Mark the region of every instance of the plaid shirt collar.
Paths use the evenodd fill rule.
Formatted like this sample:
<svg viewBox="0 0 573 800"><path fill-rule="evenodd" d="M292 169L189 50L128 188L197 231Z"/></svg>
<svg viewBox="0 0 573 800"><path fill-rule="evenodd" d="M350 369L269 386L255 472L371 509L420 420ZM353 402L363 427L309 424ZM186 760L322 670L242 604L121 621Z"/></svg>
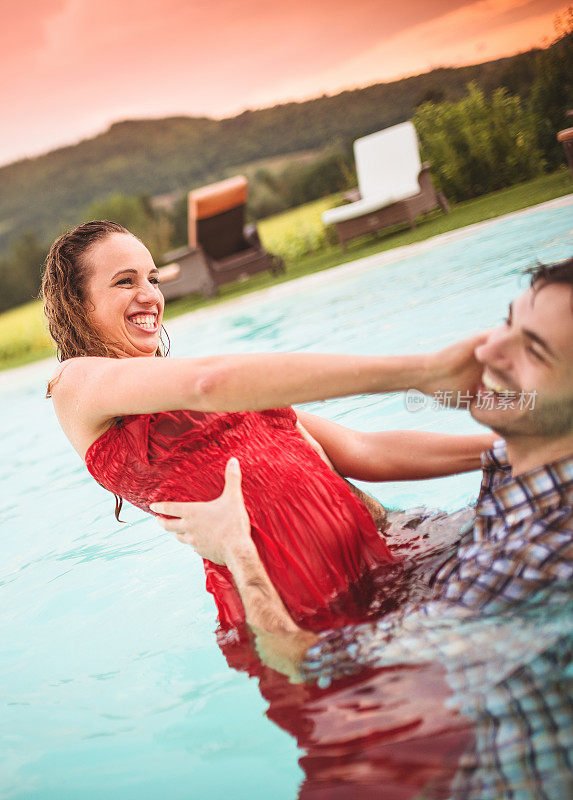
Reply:
<svg viewBox="0 0 573 800"><path fill-rule="evenodd" d="M503 523L503 527L507 530L514 528L526 519L541 516L550 511L566 505L573 505L573 454L548 464L540 466L518 476L512 477L505 441L497 439L492 450L485 452L482 456L483 475L480 494L476 508L476 518L474 528L474 541L482 541L495 531L491 528L494 521Z"/></svg>

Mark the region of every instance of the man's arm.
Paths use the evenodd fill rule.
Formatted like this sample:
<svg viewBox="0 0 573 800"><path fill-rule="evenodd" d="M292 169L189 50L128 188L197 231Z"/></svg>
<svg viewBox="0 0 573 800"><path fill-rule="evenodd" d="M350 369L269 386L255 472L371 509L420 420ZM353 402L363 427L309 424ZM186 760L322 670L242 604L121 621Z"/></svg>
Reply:
<svg viewBox="0 0 573 800"><path fill-rule="evenodd" d="M214 563L228 566L244 606L247 622L255 633L257 648L262 658L272 667L283 672L293 679L297 678L297 667L308 648L318 640L317 636L298 627L289 614L268 575L250 535L250 522L243 502L240 466L235 457L227 462L224 491L215 501L190 503L164 502L151 504L151 511L174 518L157 517L164 530L174 532L181 543L190 544L198 554Z"/></svg>
<svg viewBox="0 0 573 800"><path fill-rule="evenodd" d="M244 606L247 622L255 636L255 646L263 662L274 669L286 675L294 682L301 682L299 666L302 662L308 649L318 642L318 635L301 628L293 621L281 600L264 567L254 544L249 536L251 547L234 546L230 549L227 563Z"/></svg>

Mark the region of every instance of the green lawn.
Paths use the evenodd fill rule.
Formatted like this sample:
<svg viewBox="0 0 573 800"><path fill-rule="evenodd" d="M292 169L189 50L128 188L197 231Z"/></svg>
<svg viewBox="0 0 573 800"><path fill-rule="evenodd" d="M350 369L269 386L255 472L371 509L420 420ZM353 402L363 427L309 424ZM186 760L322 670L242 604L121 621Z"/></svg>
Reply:
<svg viewBox="0 0 573 800"><path fill-rule="evenodd" d="M393 248L422 241L442 233L460 228L547 201L573 191L573 183L567 168L556 172L452 207L451 213L433 212L413 230L403 226L388 230L378 237L365 237L350 243L345 254L333 242L332 232L325 231L320 219L322 211L336 204L338 196L325 198L264 220L259 223L259 231L263 242L268 249L283 256L287 266L286 273L279 276L261 273L246 280L223 287L218 298L207 300L195 295L168 303L164 318L169 319L189 311L219 303L276 284ZM53 352L46 329L39 300L0 315L0 369L7 369L45 357Z"/></svg>

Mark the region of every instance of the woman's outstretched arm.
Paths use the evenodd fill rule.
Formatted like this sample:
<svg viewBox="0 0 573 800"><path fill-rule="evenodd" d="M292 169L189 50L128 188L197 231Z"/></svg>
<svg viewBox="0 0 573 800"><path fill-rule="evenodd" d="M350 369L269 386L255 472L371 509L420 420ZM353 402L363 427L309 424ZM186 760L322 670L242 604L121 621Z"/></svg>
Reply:
<svg viewBox="0 0 573 800"><path fill-rule="evenodd" d="M297 409L297 415L304 428L322 447L335 469L346 477L375 482L403 480L416 480L437 477L479 469L481 465L480 455L483 451L491 448L496 436L490 433L471 435L453 435L414 431L360 432Z"/></svg>
<svg viewBox="0 0 573 800"><path fill-rule="evenodd" d="M481 335L464 341L435 354L387 357L312 354L279 354L235 355L193 359L129 358L118 359L90 357L76 358L68 362L53 390L55 405L63 425L70 414L86 429L97 432L114 418L128 414L151 413L186 408L201 411L227 411L256 410L351 394L392 392L416 388L426 393L451 389L472 390L479 382L481 368L474 356L475 347L485 338Z"/></svg>

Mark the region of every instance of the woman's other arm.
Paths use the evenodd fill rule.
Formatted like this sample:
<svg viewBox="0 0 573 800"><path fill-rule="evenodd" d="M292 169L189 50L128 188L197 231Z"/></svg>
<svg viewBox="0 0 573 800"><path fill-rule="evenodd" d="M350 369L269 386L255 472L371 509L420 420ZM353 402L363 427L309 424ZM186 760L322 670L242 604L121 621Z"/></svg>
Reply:
<svg viewBox="0 0 573 800"><path fill-rule="evenodd" d="M376 482L402 480L416 480L437 477L479 469L481 465L480 454L485 450L490 449L496 436L489 433L462 436L413 431L386 431L370 433L355 431L304 411L297 410L297 415L304 428L322 447L335 469L342 475L360 480Z"/></svg>

